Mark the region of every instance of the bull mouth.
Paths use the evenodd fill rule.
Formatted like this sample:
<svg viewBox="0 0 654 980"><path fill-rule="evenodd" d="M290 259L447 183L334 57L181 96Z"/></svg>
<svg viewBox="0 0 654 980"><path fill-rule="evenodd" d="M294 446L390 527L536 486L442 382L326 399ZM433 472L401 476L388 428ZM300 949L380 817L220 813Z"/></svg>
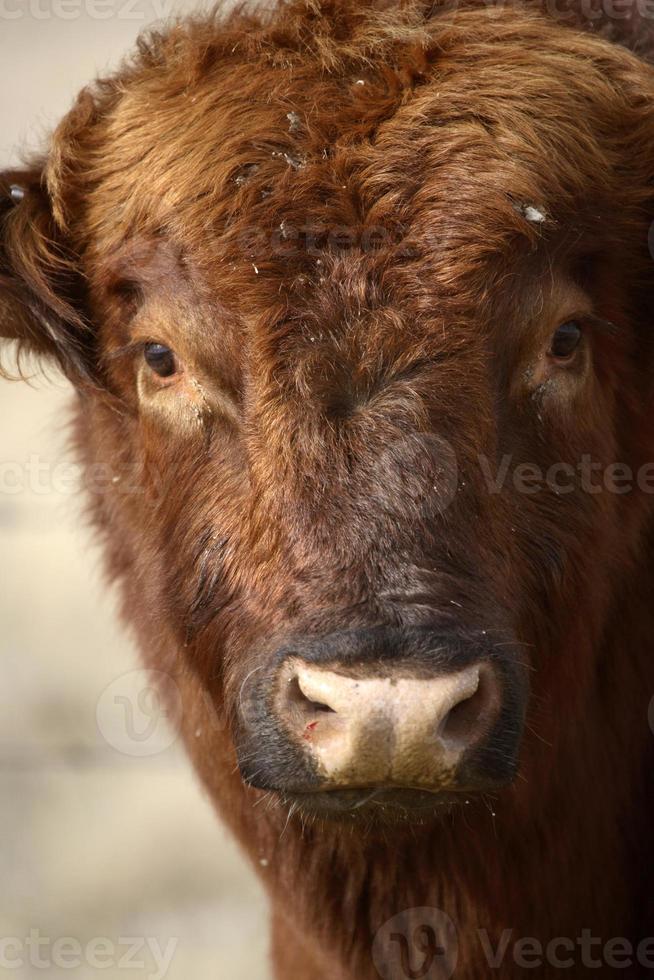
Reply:
<svg viewBox="0 0 654 980"><path fill-rule="evenodd" d="M368 827L377 825L422 824L439 819L460 808L482 804L488 808L488 798L477 789L468 791L452 789L431 789L388 785L375 787L329 789L280 795L283 807L291 813L307 819L321 819L357 826L363 823Z"/></svg>

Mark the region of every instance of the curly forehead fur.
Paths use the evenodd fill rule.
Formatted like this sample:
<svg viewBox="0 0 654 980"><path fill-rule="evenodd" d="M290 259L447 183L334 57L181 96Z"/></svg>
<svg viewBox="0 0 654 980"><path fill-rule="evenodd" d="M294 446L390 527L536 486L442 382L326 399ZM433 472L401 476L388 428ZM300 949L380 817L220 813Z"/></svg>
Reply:
<svg viewBox="0 0 654 980"><path fill-rule="evenodd" d="M43 176L52 204L52 225L38 235L38 255L24 255L24 274L42 306L64 320L68 347L84 346L77 276L81 271L93 301L134 257L125 247L130 241L167 240L207 279L219 285L225 304L245 314L303 312L306 296L329 274L306 241L342 246L367 244L377 270L390 258L405 271L408 289L427 277L441 304L472 305L487 300L492 280L502 282L515 273L515 262L547 234L569 249L626 249L650 199L648 139L653 82L637 57L592 35L569 29L580 18L567 9L552 19L530 4L486 5L467 1L456 6L414 3L380 7L367 3L281 4L269 12L227 11L185 22L141 39L137 55L116 74L86 89L54 135ZM7 223L7 255L28 218L29 204ZM524 219L525 205L548 219L543 228ZM67 282L73 302L50 284Z"/></svg>
<svg viewBox="0 0 654 980"><path fill-rule="evenodd" d="M469 273L487 274L486 257L504 253L519 235L535 240L539 229L527 226L516 205L532 203L569 235L620 235L620 228L606 228L609 214L629 224L647 201L650 160L644 149L643 128L652 124L644 108L653 92L644 90L642 65L627 52L545 18L537 9L460 4L456 10L412 3L380 11L366 4L327 3L282 7L265 16L238 12L192 22L144 40L132 64L86 93L56 133L46 175L57 217L90 263L137 233L170 236L201 265L236 262L242 266L221 277L230 295L243 301L243 287L258 302L250 265L241 263L248 229L276 231L281 225L343 227L357 236L391 219L432 253L430 263L445 292L465 283L479 298L485 287ZM263 272L294 274L285 254L281 263L265 253L254 235L251 252Z"/></svg>

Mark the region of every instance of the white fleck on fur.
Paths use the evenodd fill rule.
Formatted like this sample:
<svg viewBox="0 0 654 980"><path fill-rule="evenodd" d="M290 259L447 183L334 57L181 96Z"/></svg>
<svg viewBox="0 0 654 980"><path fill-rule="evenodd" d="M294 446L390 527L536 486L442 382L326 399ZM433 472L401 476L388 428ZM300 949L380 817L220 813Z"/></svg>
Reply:
<svg viewBox="0 0 654 980"><path fill-rule="evenodd" d="M523 216L527 221L538 224L542 224L547 221L547 217L545 213L533 205L524 204L515 207Z"/></svg>
<svg viewBox="0 0 654 980"><path fill-rule="evenodd" d="M301 127L301 119L297 112L291 111L286 114L289 121L289 132L294 133L298 132Z"/></svg>

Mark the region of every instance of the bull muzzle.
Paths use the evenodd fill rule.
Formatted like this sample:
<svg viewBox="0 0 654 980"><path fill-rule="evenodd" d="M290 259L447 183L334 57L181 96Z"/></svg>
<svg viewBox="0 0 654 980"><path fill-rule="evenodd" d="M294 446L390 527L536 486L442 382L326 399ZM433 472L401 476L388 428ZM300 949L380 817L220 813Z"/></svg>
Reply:
<svg viewBox="0 0 654 980"><path fill-rule="evenodd" d="M398 629L377 627L370 630L334 634L322 639L287 643L273 658L271 669L259 671L242 701L245 705L238 744L242 775L252 785L300 799L313 810L351 809L367 799L377 803L401 801L403 807L432 805L459 793L491 790L510 781L515 774L527 694L525 670L518 662L512 642L484 630L470 636L449 635L423 628Z"/></svg>

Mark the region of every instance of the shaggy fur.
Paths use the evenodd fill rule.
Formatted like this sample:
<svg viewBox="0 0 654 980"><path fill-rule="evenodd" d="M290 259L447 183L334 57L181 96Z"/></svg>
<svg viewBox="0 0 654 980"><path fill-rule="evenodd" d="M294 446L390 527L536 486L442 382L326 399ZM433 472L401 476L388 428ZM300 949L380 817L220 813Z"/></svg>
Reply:
<svg viewBox="0 0 654 980"><path fill-rule="evenodd" d="M652 494L639 489L518 492L514 481L491 493L486 475L509 453L511 474L519 464L626 464L635 470L652 458L652 270L646 237L654 214L654 71L633 52L585 29L584 16L554 17L526 4L353 3L345 0L285 4L266 15L243 11L186 22L142 40L133 61L84 92L54 134L46 159L25 171L2 175L0 254L2 333L59 362L77 388L77 440L83 460L110 468L111 478L90 487L93 518L146 662L175 676L185 705L182 727L191 757L220 812L246 850L272 896L275 974L282 980L373 980L372 937L402 909L436 906L449 914L458 930L460 978L523 977L510 954L497 972L488 967L476 930L486 929L495 948L505 928L519 937L626 937L635 943L654 932L652 802L654 739L646 715L654 688ZM421 825L382 827L360 820L308 821L283 800L246 786L237 768L240 697L250 675L289 637L377 625L422 625L436 616L469 629L509 629L519 638L532 689L518 779L495 799L475 799ZM555 329L570 318L584 323L583 349L571 365L559 366L546 354ZM153 340L175 349L180 371L163 382L143 362L144 344ZM451 444L458 477L450 502L449 477L433 437ZM621 37L629 46L649 47L634 17L626 19ZM592 971L577 958L573 976ZM617 26L599 18L600 34Z"/></svg>

